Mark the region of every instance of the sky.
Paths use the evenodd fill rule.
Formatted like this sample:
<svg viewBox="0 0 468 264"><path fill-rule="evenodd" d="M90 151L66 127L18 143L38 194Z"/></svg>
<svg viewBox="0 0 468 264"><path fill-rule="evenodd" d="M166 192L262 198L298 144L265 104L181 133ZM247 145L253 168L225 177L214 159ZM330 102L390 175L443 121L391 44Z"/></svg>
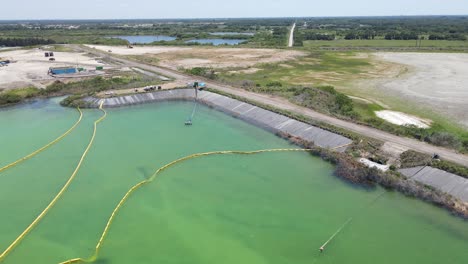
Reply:
<svg viewBox="0 0 468 264"><path fill-rule="evenodd" d="M31 19L130 19L149 18L153 19L164 18L228 18L251 17L318 17L329 16L387 16L410 15L468 15L468 0L232 0L228 1L220 0L91 0L1 0L0 20Z"/></svg>

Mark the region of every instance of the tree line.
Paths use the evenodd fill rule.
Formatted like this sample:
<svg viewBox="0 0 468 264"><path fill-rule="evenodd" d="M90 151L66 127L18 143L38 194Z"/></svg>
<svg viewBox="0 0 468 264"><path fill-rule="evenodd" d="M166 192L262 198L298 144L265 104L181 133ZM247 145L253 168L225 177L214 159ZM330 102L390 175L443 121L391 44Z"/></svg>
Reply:
<svg viewBox="0 0 468 264"><path fill-rule="evenodd" d="M335 40L335 35L333 34L324 34L311 32L305 31L307 32L303 32L299 33L302 34L302 39L305 40L329 40L327 41Z"/></svg>
<svg viewBox="0 0 468 264"><path fill-rule="evenodd" d="M466 35L460 34L454 33L456 34L452 34L448 33L450 34L432 34L428 36L429 40L459 40L463 41L467 40L467 39Z"/></svg>
<svg viewBox="0 0 468 264"><path fill-rule="evenodd" d="M376 35L375 31L352 31L348 33L343 37L347 40L362 39L371 40L369 39L374 39Z"/></svg>
<svg viewBox="0 0 468 264"><path fill-rule="evenodd" d="M25 46L43 45L48 44L53 44L57 43L55 41L50 39L36 38L0 38L0 46L12 47Z"/></svg>

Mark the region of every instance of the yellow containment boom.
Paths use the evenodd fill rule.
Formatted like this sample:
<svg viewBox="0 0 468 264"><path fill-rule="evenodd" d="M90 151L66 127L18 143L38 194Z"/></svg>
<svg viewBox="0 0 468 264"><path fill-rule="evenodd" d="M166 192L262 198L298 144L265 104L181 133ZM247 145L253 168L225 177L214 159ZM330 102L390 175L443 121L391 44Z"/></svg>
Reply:
<svg viewBox="0 0 468 264"><path fill-rule="evenodd" d="M7 255L22 241L25 237L41 220L53 207L56 203L62 196L68 188L74 179L91 147L94 141L97 129L97 124L104 120L107 116L107 112L102 108L103 104L102 100L99 109L104 113L103 116L94 122L94 130L91 138L89 143L87 147L83 153L75 169L71 175L68 180L59 192L48 205L33 221L10 245L0 256L0 264L4 260Z"/></svg>
<svg viewBox="0 0 468 264"><path fill-rule="evenodd" d="M141 181L129 189L117 205L113 211L103 231L95 248L94 254L88 259L78 258L71 259L60 263L61 264L65 264L83 262L87 263L96 261L99 253L99 251L103 244L104 240L108 233L111 225L118 212L131 195L136 191L143 186L152 182L160 173L169 168L177 164L187 160L208 156L215 155L234 154L249 155L270 152L307 152L312 149L266 149L268 150L244 151L219 151L200 153L190 155L176 160L169 163L155 171L155 172L149 179Z"/></svg>
<svg viewBox="0 0 468 264"><path fill-rule="evenodd" d="M16 161L9 164L1 168L0 169L0 173L19 164L20 163L29 159L45 150L53 145L57 143L73 131L78 125L81 122L83 114L81 110L78 108L76 109L80 112L80 116L78 120L70 129L60 136L46 145L28 155L21 158Z"/></svg>

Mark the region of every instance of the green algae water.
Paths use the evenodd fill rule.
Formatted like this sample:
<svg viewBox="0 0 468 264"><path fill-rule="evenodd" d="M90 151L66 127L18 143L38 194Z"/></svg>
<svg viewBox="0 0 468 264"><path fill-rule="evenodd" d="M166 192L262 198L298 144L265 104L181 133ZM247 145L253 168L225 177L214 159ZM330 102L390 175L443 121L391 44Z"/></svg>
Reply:
<svg viewBox="0 0 468 264"><path fill-rule="evenodd" d="M333 176L334 166L306 153L275 152L252 155L225 155L204 157L183 162L161 173L155 181L135 192L119 212L102 247L97 263L198 263L202 264L237 263L468 263L468 223L428 204L379 189L367 190L348 184ZM194 153L221 150L251 150L295 147L270 133L206 107L199 106L191 127L183 126L194 105L187 102L168 102L107 110L109 115L98 127L95 142L75 180L59 202L27 237L5 259L4 263L57 263L73 258L90 256L114 208L129 188L153 174L156 169L174 160ZM71 175L92 134L92 123L102 115L99 110L85 110L83 120L73 132L51 148L27 161L0 174L0 251L4 250L47 205ZM60 107L55 99L0 110L0 168L46 144L68 129L79 118L77 110ZM332 241L322 254L317 250L350 217L354 218Z"/></svg>

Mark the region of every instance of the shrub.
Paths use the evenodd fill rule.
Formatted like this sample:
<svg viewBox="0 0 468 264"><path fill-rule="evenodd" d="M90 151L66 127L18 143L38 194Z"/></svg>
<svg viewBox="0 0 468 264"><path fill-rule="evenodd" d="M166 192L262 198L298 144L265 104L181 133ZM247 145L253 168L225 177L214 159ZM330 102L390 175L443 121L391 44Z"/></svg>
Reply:
<svg viewBox="0 0 468 264"><path fill-rule="evenodd" d="M244 88L250 88L256 86L254 82L250 80L244 80L241 82L241 86Z"/></svg>
<svg viewBox="0 0 468 264"><path fill-rule="evenodd" d="M322 90L331 94L336 94L337 92L333 86L318 86L315 88Z"/></svg>
<svg viewBox="0 0 468 264"><path fill-rule="evenodd" d="M21 101L22 99L23 98L19 95L11 93L0 94L0 105L9 104L17 103Z"/></svg>
<svg viewBox="0 0 468 264"><path fill-rule="evenodd" d="M283 86L281 82L277 81L272 81L274 82L270 82L266 84L266 87L281 87Z"/></svg>
<svg viewBox="0 0 468 264"><path fill-rule="evenodd" d="M344 115L350 116L356 114L352 111L354 111L354 107L353 102L349 97L341 93L337 93L335 99L335 101L340 113Z"/></svg>
<svg viewBox="0 0 468 264"><path fill-rule="evenodd" d="M211 79L216 79L217 77L216 73L215 73L214 69L210 68L200 67L195 67L193 68L185 71L188 73L192 75L195 75L205 77Z"/></svg>
<svg viewBox="0 0 468 264"><path fill-rule="evenodd" d="M438 160L433 162L432 162L431 166L448 172L467 178L468 178L468 168L455 164L442 160Z"/></svg>
<svg viewBox="0 0 468 264"><path fill-rule="evenodd" d="M408 151L403 152L400 156L401 167L404 168L414 167L419 166L425 166L430 164L432 159L430 155L420 153L412 150L408 150Z"/></svg>
<svg viewBox="0 0 468 264"><path fill-rule="evenodd" d="M428 139L426 140L435 145L447 147L458 148L462 145L459 139L454 135L448 132L434 132L432 135L427 138Z"/></svg>

